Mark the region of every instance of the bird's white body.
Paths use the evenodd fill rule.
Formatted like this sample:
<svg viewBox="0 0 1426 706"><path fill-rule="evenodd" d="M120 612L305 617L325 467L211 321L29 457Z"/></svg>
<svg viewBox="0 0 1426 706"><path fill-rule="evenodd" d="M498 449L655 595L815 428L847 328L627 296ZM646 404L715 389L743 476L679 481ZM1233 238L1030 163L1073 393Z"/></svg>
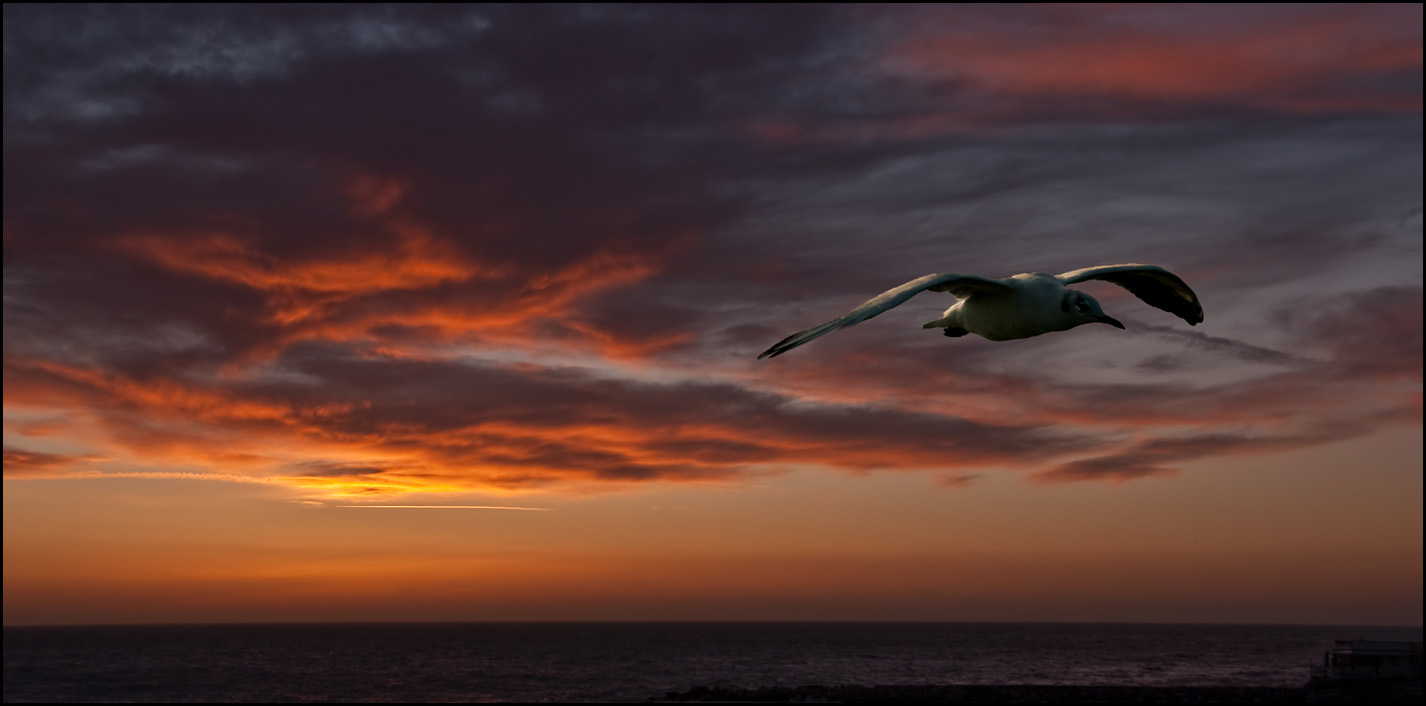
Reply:
<svg viewBox="0 0 1426 706"><path fill-rule="evenodd" d="M922 328L948 328L961 329L993 341L1002 341L1026 338L1050 332L1067 330L1083 322L1064 317L1059 304L1066 289L1054 276L1043 273L1017 275L1001 282L1014 283L1007 292L984 292L967 299L958 299L938 320L925 324Z"/></svg>
<svg viewBox="0 0 1426 706"><path fill-rule="evenodd" d="M1196 295L1180 277L1159 266L1132 264L1085 268L1056 276L1044 273L1028 273L997 280L969 274L949 273L927 275L882 293L840 318L797 332L769 348L759 358L778 355L833 331L862 322L900 304L923 291L947 292L958 299L940 318L925 324L922 328L942 328L947 336L978 335L993 341L1015 340L1068 329L1088 323L1106 323L1122 329L1125 325L1104 313L1098 302L1090 295L1066 286L1091 279L1116 283L1151 305L1175 314L1193 326L1203 320L1202 308Z"/></svg>

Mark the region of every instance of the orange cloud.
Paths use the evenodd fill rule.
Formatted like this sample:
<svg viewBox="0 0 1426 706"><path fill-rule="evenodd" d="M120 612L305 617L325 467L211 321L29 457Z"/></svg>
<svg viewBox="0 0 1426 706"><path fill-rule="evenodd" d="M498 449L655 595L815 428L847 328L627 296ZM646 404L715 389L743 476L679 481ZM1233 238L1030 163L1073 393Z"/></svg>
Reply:
<svg viewBox="0 0 1426 706"><path fill-rule="evenodd" d="M381 329L421 331L424 342L482 340L511 344L530 343L536 336L530 327L542 320L561 322L566 330L582 334L593 348L615 357L634 357L688 340L688 334L674 333L651 341L627 342L578 319L578 305L599 293L639 282L657 272L656 256L601 251L546 273L521 273L510 267L478 264L432 236L407 229L385 251L341 253L308 260L286 259L265 251L249 240L223 233L175 236L141 235L119 238L118 247L129 255L178 273L242 285L263 293L267 304L262 322L280 331L264 352L269 356L296 342L310 340L379 342ZM390 341L381 341L383 353L398 354L406 348Z"/></svg>
<svg viewBox="0 0 1426 706"><path fill-rule="evenodd" d="M724 384L700 383L657 385L589 378L582 374L522 366L471 365L446 361L328 361L304 372L304 382L284 384L261 378L133 379L121 374L45 361L9 360L6 365L6 407L19 411L71 410L94 419L100 431L86 437L91 446L122 462L201 469L264 478L329 497L366 497L415 492L462 492L560 487L613 488L645 481L706 482L765 472L787 464L815 464L857 471L902 468L956 468L1024 464L1094 445L1093 441L1015 424L983 424L954 417L898 411L806 405Z"/></svg>
<svg viewBox="0 0 1426 706"><path fill-rule="evenodd" d="M232 307L225 314L261 328L265 338L252 357L270 358L294 343L316 340L367 343L385 355L419 355L421 346L454 341L482 341L522 347L536 344L552 321L563 336L576 335L593 351L618 358L639 357L690 339L681 331L630 341L581 318L579 309L601 294L640 282L659 272L665 249L681 247L690 238L675 233L671 245L643 251L613 245L579 255L579 249L556 248L547 256L522 264L508 256L474 256L455 240L436 233L453 229L430 227L407 206L414 189L402 179L360 172L343 180L339 190L359 237L337 238L321 233L312 240L333 239L332 248L290 252L273 243L226 231L141 232L114 236L110 246L128 257L180 275L246 288L261 294L265 305L258 312ZM603 213L602 225L617 225L620 218ZM500 233L491 236L506 240L511 234Z"/></svg>
<svg viewBox="0 0 1426 706"><path fill-rule="evenodd" d="M1347 331L1350 345L1329 342L1322 350L1332 358L1308 363L1218 337L1203 344L1219 355L1250 357L1288 368L1219 385L1069 384L1035 376L981 375L971 356L949 369L939 355L892 349L762 367L768 377L733 382L645 382L523 362L496 364L443 358L360 356L344 345L281 358L235 375L168 374L135 376L116 369L14 356L5 362L6 411L40 419L62 410L72 418L64 435L113 461L89 463L89 470L127 470L136 463L160 472L206 471L265 479L325 497L379 497L415 492L522 491L545 488L615 489L647 481L695 482L726 481L808 464L859 472L884 469L937 470L947 479L969 478L989 467L1037 470L1036 482L1100 480L1117 482L1173 472L1184 462L1203 458L1281 452L1359 436L1382 426L1420 423L1421 391L1396 384L1402 374L1419 380L1419 289L1387 289L1334 298L1331 306L1309 308L1311 318L1289 323L1307 342L1321 338L1323 329ZM39 456L16 455L16 468L34 476L64 467ZM1391 374L1362 364L1368 349ZM945 390L956 390L955 405L947 408ZM23 436L25 423L9 425Z"/></svg>
<svg viewBox="0 0 1426 706"><path fill-rule="evenodd" d="M355 253L309 262L284 262L259 250L249 242L229 234L218 233L164 237L150 234L117 239L118 248L174 271L242 284L263 291L323 294L347 297L394 290L426 288L446 282L467 280L483 273L479 267L463 261L453 248L444 247L432 238L412 235L400 239L389 252Z"/></svg>

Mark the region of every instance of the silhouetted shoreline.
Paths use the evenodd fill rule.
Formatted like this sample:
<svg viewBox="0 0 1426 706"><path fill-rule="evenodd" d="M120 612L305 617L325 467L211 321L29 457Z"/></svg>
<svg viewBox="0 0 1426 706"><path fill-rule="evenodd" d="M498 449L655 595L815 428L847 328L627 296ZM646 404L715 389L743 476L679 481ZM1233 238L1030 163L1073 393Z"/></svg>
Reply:
<svg viewBox="0 0 1426 706"><path fill-rule="evenodd" d="M800 701L1065 702L1141 700L1153 703L1305 702L1302 687L1319 671L1323 681L1350 675L1347 664L1325 664L1322 649L1343 633L1381 640L1419 640L1420 629L1252 625L726 623L460 623L5 627L3 688L5 703L192 702L622 703L661 701L795 702Z"/></svg>
<svg viewBox="0 0 1426 706"><path fill-rule="evenodd" d="M1215 686L1164 687L1160 686L1050 685L892 685L862 686L858 685L775 687L748 689L696 686L685 692L672 692L652 702L862 703L866 702L899 703L1245 703L1272 704L1301 703L1419 703L1421 694L1419 681L1414 688L1402 683L1366 688Z"/></svg>

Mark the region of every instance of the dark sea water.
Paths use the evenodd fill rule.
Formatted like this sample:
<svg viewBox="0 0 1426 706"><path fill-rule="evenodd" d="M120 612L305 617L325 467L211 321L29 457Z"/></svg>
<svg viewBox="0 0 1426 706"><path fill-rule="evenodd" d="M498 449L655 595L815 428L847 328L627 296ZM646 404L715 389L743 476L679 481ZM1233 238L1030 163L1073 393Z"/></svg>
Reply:
<svg viewBox="0 0 1426 706"><path fill-rule="evenodd" d="M219 701L412 701L555 702L638 701L699 685L744 688L822 684L1074 684L1170 686L1301 686L1334 639L1421 639L1421 628L1099 624L892 623L457 623L70 627L5 627L3 700L80 702Z"/></svg>

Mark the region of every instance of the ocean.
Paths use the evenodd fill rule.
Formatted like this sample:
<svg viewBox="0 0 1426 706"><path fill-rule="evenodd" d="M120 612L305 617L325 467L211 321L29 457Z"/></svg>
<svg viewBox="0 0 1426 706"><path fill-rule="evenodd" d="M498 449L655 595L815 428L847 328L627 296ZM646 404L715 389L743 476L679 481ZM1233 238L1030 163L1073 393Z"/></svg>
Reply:
<svg viewBox="0 0 1426 706"><path fill-rule="evenodd" d="M699 686L738 688L858 684L993 684L1299 687L1335 639L1421 640L1422 628L1299 626L973 623L478 623L4 627L4 702L253 702L328 701L351 702L585 702L640 701Z"/></svg>

